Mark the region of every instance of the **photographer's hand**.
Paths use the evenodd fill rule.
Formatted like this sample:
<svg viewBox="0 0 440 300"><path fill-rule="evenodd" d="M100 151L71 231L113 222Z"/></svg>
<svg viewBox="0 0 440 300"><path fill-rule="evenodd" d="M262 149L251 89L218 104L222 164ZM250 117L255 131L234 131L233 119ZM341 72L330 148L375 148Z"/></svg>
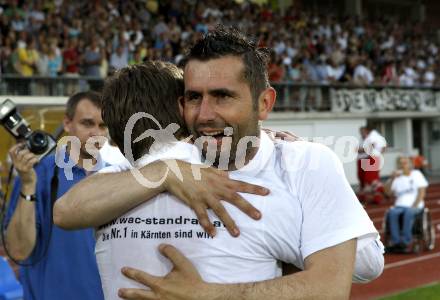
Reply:
<svg viewBox="0 0 440 300"><path fill-rule="evenodd" d="M21 196L18 196L17 205L7 230L6 240L6 244L10 254L14 259L23 260L29 256L35 246L36 238L35 202L27 201ZM20 190L22 194L29 195L35 194L37 181L35 171L33 167L38 161L37 156L25 148L23 144L17 144L10 149L9 153L15 168L17 170L21 183Z"/></svg>
<svg viewBox="0 0 440 300"><path fill-rule="evenodd" d="M159 248L160 252L173 263L173 270L164 277L153 276L140 270L126 267L121 270L125 276L151 289L151 290L136 288L120 288L118 292L119 296L123 299L155 299L178 300L190 300L215 299L216 295L216 290L204 282L196 269L193 265L181 252L171 245L161 245Z"/></svg>
<svg viewBox="0 0 440 300"><path fill-rule="evenodd" d="M35 171L32 167L39 161L37 156L29 151L22 143L18 143L10 149L9 153L11 157L14 167L21 179L23 187L30 189L35 188L36 182L36 175ZM31 192L34 193L35 191Z"/></svg>

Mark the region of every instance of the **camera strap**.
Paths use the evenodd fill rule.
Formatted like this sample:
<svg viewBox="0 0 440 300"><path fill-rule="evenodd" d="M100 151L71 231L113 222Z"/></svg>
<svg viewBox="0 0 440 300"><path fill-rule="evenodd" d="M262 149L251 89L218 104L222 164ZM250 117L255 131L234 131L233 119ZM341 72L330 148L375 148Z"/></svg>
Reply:
<svg viewBox="0 0 440 300"><path fill-rule="evenodd" d="M55 163L53 176L51 180L51 215L52 219L51 220L51 224L53 221L53 207L55 202L57 198L58 186L58 167Z"/></svg>
<svg viewBox="0 0 440 300"><path fill-rule="evenodd" d="M53 227L53 210L54 204L57 198L58 186L58 171L59 169L55 162L54 168L54 172L51 181L51 187L50 196L51 194L50 202L51 200L50 207L50 216L48 232L49 236L47 242L44 246L44 251L40 258L36 261L26 265L19 263L22 267L27 267L35 265L39 262L46 257L51 239ZM32 299L37 299L36 294L30 280L28 273L25 273L28 278L29 286L28 286Z"/></svg>

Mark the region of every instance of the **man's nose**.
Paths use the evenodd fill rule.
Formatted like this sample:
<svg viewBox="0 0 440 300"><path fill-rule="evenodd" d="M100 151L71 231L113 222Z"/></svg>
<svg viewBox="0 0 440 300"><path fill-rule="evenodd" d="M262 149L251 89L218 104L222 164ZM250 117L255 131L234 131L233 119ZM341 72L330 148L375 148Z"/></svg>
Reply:
<svg viewBox="0 0 440 300"><path fill-rule="evenodd" d="M106 134L105 130L104 130L98 126L96 126L90 131L89 135L92 136L105 136Z"/></svg>
<svg viewBox="0 0 440 300"><path fill-rule="evenodd" d="M215 120L216 114L215 107L215 103L208 97L204 97L201 102L200 107L198 119L199 123L203 123Z"/></svg>

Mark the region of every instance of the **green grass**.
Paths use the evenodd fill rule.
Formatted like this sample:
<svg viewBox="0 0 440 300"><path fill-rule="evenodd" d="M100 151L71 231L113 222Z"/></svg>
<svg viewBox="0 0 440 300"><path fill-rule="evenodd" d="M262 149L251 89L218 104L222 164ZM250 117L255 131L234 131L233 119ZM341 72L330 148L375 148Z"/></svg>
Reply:
<svg viewBox="0 0 440 300"><path fill-rule="evenodd" d="M382 300L440 300L440 283L435 283L430 285L419 288L414 289L401 293L394 295L379 299Z"/></svg>

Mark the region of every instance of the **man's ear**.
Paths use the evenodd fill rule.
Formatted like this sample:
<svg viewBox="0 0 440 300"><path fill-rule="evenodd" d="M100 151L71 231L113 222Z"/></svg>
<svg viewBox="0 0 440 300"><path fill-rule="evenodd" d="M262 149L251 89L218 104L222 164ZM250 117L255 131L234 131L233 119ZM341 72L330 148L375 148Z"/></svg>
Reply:
<svg viewBox="0 0 440 300"><path fill-rule="evenodd" d="M71 129L71 125L72 121L65 115L63 119L63 122L64 130L66 133L70 133Z"/></svg>
<svg viewBox="0 0 440 300"><path fill-rule="evenodd" d="M178 99L179 111L182 118L184 117L184 96L180 96Z"/></svg>
<svg viewBox="0 0 440 300"><path fill-rule="evenodd" d="M267 119L269 114L272 110L276 100L276 92L274 88L270 87L267 87L260 95L258 101L258 110L259 120L265 120Z"/></svg>

